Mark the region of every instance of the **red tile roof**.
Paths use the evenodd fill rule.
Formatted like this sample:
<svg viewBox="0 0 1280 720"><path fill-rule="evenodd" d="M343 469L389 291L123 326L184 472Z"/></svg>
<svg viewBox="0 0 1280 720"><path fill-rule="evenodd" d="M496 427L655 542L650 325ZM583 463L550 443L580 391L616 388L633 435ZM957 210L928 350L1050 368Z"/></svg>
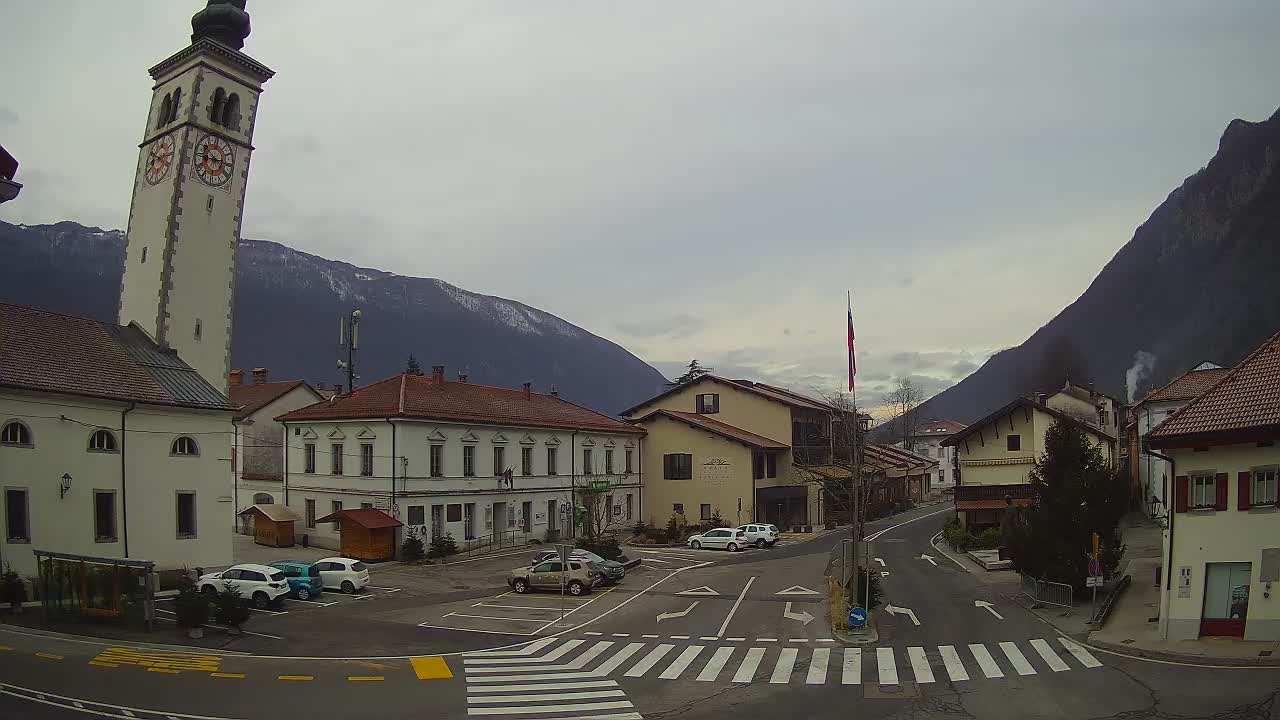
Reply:
<svg viewBox="0 0 1280 720"><path fill-rule="evenodd" d="M672 387L636 405L621 412L620 415L628 416L668 395L703 382L714 382L751 393L761 397L792 407L830 412L831 407L820 401L808 398L793 392L745 380L732 380L709 374L705 374L693 380Z"/></svg>
<svg viewBox="0 0 1280 720"><path fill-rule="evenodd" d="M122 326L18 305L0 304L0 386L28 390L159 405L225 410L235 409L226 397L171 351L161 348L136 325Z"/></svg>
<svg viewBox="0 0 1280 720"><path fill-rule="evenodd" d="M1231 372L1232 368L1213 368L1200 370L1190 370L1164 386L1151 392L1141 401L1142 403L1178 400L1189 400L1199 396Z"/></svg>
<svg viewBox="0 0 1280 720"><path fill-rule="evenodd" d="M283 414L276 419L287 422L322 420L408 418L441 421L639 434L645 430L546 393L531 392L527 398L522 390L453 381L435 381L429 376L401 374L343 395Z"/></svg>
<svg viewBox="0 0 1280 720"><path fill-rule="evenodd" d="M292 380L234 385L230 385L229 394L232 403L238 406L237 418L243 418L253 414L267 405L291 391L298 386L307 385L303 380ZM317 392L314 399L321 399Z"/></svg>
<svg viewBox="0 0 1280 720"><path fill-rule="evenodd" d="M1158 447L1178 446L1179 440L1194 440L1209 444L1242 440L1242 435L1280 435L1280 332L1271 337L1203 393L1176 411L1150 433L1151 442Z"/></svg>
<svg viewBox="0 0 1280 720"><path fill-rule="evenodd" d="M927 423L916 432L920 436L931 436L940 437L964 430L967 426L965 424L949 419L934 419Z"/></svg>
<svg viewBox="0 0 1280 720"><path fill-rule="evenodd" d="M978 432L988 425L1004 417L1019 407L1030 408L1046 413L1062 421L1073 424L1085 431L1108 440L1115 441L1116 437L1097 427L1068 414L1047 406L1025 397L1020 397L985 417L969 425L963 430L953 434L942 442L942 446L958 446L968 437Z"/></svg>
<svg viewBox="0 0 1280 720"><path fill-rule="evenodd" d="M338 511L317 519L316 523L340 521L350 521L367 529L374 529L404 526L402 522L388 515L381 510L374 508L362 508L358 509L347 509Z"/></svg>
<svg viewBox="0 0 1280 720"><path fill-rule="evenodd" d="M727 439L758 449L775 449L780 450L790 448L787 444L750 432L724 422L710 418L705 415L665 410L660 409L638 418L633 422L642 423L648 421L656 416L662 416L693 427L711 432Z"/></svg>

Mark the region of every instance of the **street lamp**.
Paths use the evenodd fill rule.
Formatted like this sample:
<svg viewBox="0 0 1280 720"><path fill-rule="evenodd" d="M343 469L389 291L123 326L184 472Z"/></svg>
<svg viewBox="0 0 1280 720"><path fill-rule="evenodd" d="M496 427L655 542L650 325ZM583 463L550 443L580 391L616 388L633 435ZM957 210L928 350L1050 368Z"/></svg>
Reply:
<svg viewBox="0 0 1280 720"><path fill-rule="evenodd" d="M60 499L63 499L70 489L72 484L73 477L68 473L64 473L61 477L60 494Z"/></svg>

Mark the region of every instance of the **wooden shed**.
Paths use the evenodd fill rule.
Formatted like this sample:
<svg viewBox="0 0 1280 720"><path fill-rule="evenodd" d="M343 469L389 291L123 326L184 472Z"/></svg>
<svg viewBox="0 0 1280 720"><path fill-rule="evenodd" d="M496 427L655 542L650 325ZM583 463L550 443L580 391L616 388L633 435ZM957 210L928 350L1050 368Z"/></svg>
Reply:
<svg viewBox="0 0 1280 720"><path fill-rule="evenodd" d="M240 513L241 517L251 518L253 522L255 543L272 547L292 547L295 543L294 522L300 519L297 513L287 506L280 504L254 504Z"/></svg>
<svg viewBox="0 0 1280 720"><path fill-rule="evenodd" d="M368 561L394 560L396 549L396 529L404 524L377 508L362 508L338 511L316 520L317 523L328 522L339 522L341 552L343 556Z"/></svg>

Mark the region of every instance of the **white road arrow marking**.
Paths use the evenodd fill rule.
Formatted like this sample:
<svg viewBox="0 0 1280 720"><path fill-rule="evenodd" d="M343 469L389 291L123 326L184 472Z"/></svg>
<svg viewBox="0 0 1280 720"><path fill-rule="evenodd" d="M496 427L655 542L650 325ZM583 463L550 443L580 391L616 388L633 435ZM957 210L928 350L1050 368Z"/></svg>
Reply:
<svg viewBox="0 0 1280 720"><path fill-rule="evenodd" d="M660 623L662 621L668 619L686 617L699 603L699 601L694 601L688 608L682 611L678 612L661 613L656 616L656 621Z"/></svg>
<svg viewBox="0 0 1280 720"><path fill-rule="evenodd" d="M990 602L979 600L975 600L975 607L979 607L984 608L990 612L995 618L1003 620L1004 618L1000 613L996 611Z"/></svg>
<svg viewBox="0 0 1280 720"><path fill-rule="evenodd" d="M693 596L719 596L719 593L705 585L700 587L686 590L675 593L676 595Z"/></svg>
<svg viewBox="0 0 1280 720"><path fill-rule="evenodd" d="M933 557L926 554L922 554L919 559L924 559L930 562L934 567L938 565Z"/></svg>
<svg viewBox="0 0 1280 720"><path fill-rule="evenodd" d="M792 602L787 602L785 606L783 616L788 619L798 620L802 622L802 624L807 626L815 617L803 610L798 613L792 613Z"/></svg>
<svg viewBox="0 0 1280 720"><path fill-rule="evenodd" d="M886 565L885 561L881 558L877 557L873 559L883 567L887 566Z"/></svg>
<svg viewBox="0 0 1280 720"><path fill-rule="evenodd" d="M885 605L885 611L895 615L900 614L907 615L913 623L914 625L918 626L921 624L913 610L908 608L898 607L891 605Z"/></svg>
<svg viewBox="0 0 1280 720"><path fill-rule="evenodd" d="M802 586L794 585L786 589L775 593L777 595L788 595L792 596L803 595L809 595L818 596L820 593Z"/></svg>
<svg viewBox="0 0 1280 720"><path fill-rule="evenodd" d="M889 571L881 571L881 576L883 577L887 577L891 574Z"/></svg>

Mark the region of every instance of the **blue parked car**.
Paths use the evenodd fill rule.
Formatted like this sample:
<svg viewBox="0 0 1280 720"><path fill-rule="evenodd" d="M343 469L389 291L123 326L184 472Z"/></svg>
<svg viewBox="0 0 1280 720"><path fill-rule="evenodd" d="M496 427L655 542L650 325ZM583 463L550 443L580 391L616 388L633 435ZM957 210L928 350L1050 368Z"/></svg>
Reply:
<svg viewBox="0 0 1280 720"><path fill-rule="evenodd" d="M319 574L310 563L294 561L281 561L271 563L270 566L283 572L289 585L291 595L300 600L308 600L322 593L323 585Z"/></svg>

